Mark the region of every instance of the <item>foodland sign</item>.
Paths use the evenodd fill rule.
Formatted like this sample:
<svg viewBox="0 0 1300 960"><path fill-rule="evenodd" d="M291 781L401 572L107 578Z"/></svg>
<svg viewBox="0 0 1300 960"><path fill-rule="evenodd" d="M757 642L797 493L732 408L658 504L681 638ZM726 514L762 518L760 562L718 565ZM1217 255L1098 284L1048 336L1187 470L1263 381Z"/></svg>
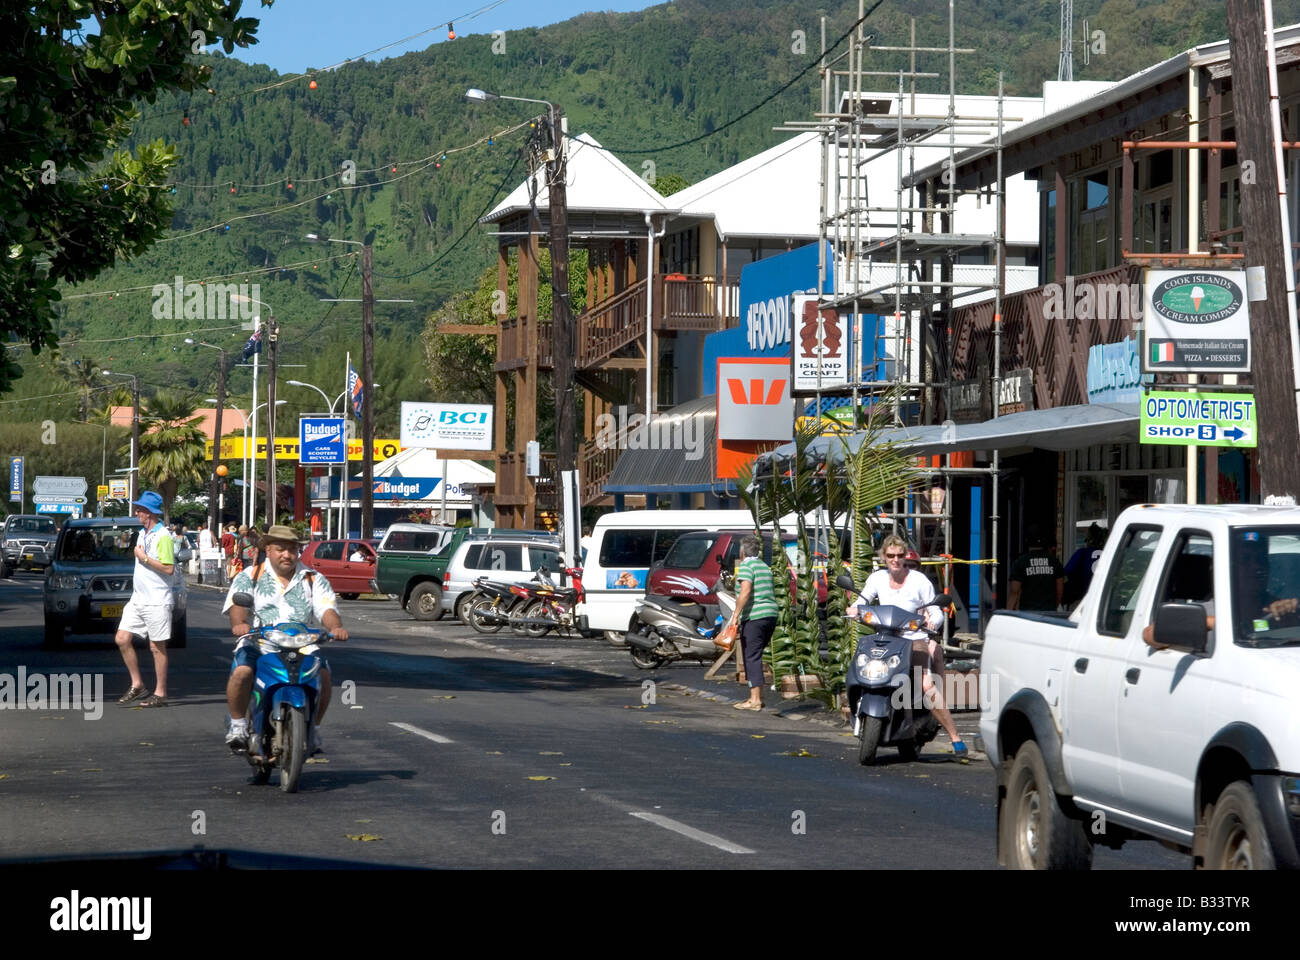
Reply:
<svg viewBox="0 0 1300 960"><path fill-rule="evenodd" d="M1143 353L1143 371L1148 373L1169 372L1250 372L1250 326L1245 294L1246 284L1244 271L1185 271L1152 269L1145 272L1145 349Z"/></svg>

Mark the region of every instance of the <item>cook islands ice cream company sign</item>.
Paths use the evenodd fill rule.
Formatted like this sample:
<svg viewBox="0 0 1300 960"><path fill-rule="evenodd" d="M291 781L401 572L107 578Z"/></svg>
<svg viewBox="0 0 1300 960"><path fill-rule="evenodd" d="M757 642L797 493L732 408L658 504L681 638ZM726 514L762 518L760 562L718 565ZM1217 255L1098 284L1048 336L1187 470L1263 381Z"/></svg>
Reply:
<svg viewBox="0 0 1300 960"><path fill-rule="evenodd" d="M1195 271L1147 270L1145 284L1145 342L1143 356L1143 372L1250 372L1250 331L1243 271Z"/></svg>

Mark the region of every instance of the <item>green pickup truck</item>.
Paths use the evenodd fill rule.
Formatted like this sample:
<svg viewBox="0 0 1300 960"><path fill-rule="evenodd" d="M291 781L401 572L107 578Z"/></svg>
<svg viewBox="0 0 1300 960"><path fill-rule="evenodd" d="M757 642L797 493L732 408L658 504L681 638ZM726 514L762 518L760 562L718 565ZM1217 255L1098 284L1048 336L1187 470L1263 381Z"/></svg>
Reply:
<svg viewBox="0 0 1300 960"><path fill-rule="evenodd" d="M375 592L396 596L406 611L416 620L439 620L443 614L441 604L444 576L450 560L464 539L489 535L494 532L527 535L552 536L542 531L493 531L488 528L456 527L433 525L401 523L390 526L379 546L374 578Z"/></svg>

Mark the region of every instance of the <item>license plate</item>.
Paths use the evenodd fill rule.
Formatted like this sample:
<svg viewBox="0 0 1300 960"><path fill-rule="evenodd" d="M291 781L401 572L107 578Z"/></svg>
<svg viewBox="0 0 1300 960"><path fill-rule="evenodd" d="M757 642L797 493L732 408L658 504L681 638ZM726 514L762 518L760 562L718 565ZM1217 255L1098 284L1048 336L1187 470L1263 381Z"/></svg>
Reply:
<svg viewBox="0 0 1300 960"><path fill-rule="evenodd" d="M112 617L121 617L124 608L124 604L106 604L101 606L101 616L105 618Z"/></svg>
<svg viewBox="0 0 1300 960"><path fill-rule="evenodd" d="M29 561L33 560L35 555L32 553L26 553L23 555L25 560Z"/></svg>

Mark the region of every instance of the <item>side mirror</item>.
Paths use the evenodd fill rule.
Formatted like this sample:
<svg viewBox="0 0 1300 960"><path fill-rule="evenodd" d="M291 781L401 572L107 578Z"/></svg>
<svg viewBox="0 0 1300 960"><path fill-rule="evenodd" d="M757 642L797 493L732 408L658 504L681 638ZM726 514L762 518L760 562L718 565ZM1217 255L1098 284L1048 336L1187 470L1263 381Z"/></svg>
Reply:
<svg viewBox="0 0 1300 960"><path fill-rule="evenodd" d="M249 609L253 609L254 603L252 594L245 592L239 592L234 595L232 599L233 605Z"/></svg>
<svg viewBox="0 0 1300 960"><path fill-rule="evenodd" d="M856 588L850 575L848 574L840 574L835 581L836 585L846 590L855 591Z"/></svg>
<svg viewBox="0 0 1300 960"><path fill-rule="evenodd" d="M1193 653L1205 653L1208 647L1208 633L1205 608L1198 603L1164 603L1158 607L1155 615L1153 635L1156 643Z"/></svg>

